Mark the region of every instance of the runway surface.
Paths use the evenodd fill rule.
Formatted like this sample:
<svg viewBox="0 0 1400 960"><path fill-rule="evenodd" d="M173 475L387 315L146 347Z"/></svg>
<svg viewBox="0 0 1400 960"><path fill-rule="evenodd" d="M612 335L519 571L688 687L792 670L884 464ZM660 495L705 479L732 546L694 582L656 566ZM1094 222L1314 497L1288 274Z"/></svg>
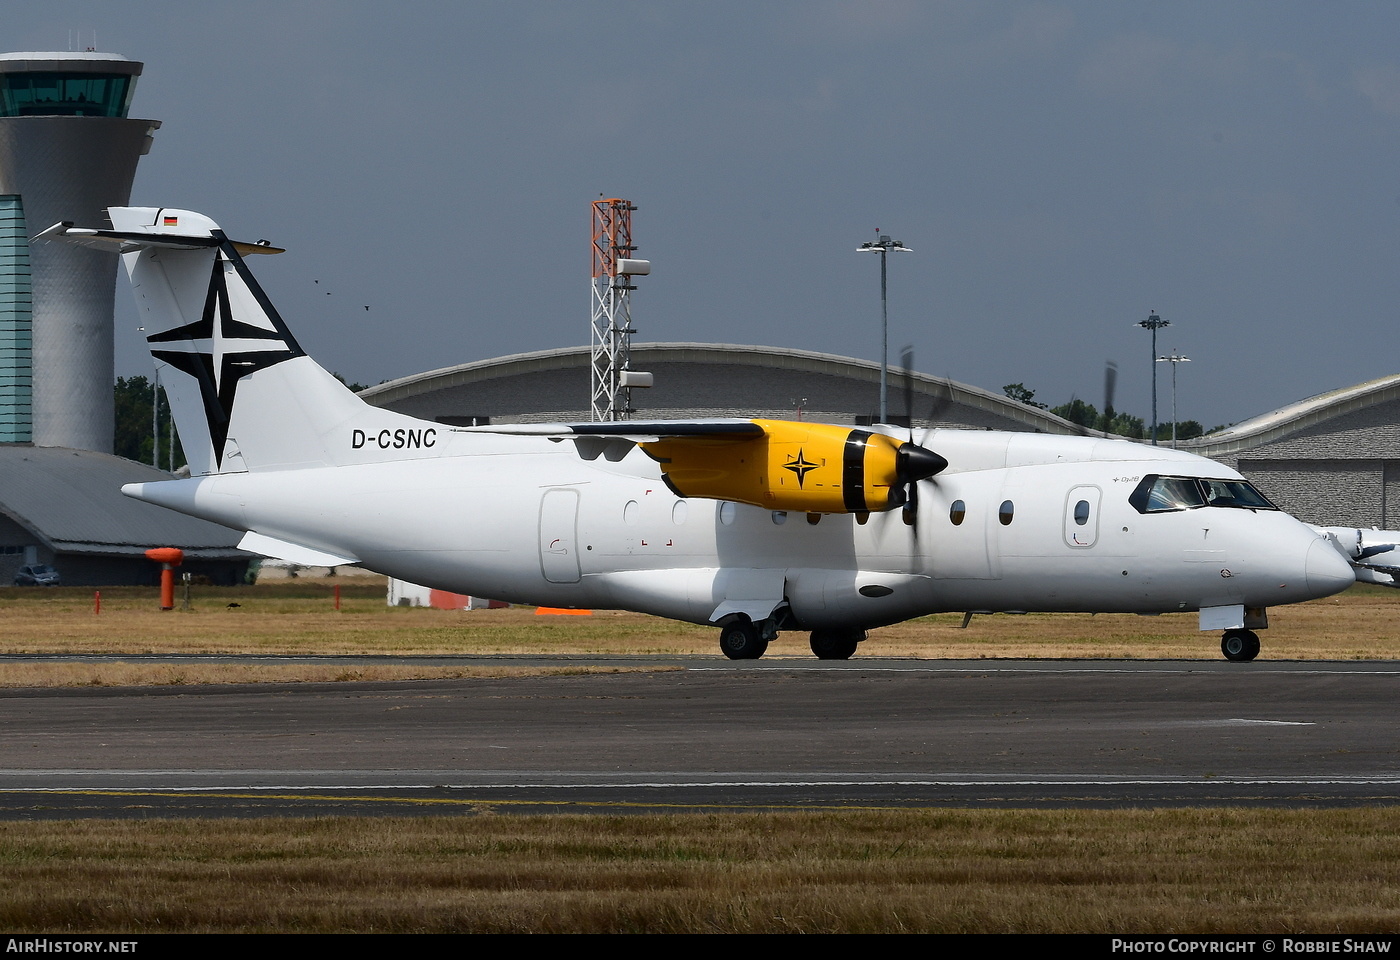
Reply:
<svg viewBox="0 0 1400 960"><path fill-rule="evenodd" d="M1219 804L1306 806L1400 802L1400 750L1396 720L1400 662L972 661L766 659L742 664L704 657L436 657L434 663L656 666L657 672L408 682L24 690L0 691L0 818L205 816L764 809L869 806L1153 806ZM349 663L394 662L388 658L305 658Z"/></svg>

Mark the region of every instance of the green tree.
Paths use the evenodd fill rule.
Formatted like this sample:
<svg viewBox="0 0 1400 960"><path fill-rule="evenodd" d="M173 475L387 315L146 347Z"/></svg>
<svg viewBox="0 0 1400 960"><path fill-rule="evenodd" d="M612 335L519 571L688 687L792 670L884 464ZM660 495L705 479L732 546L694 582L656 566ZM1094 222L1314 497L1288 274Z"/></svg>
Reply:
<svg viewBox="0 0 1400 960"><path fill-rule="evenodd" d="M153 395L151 380L142 375L128 378L118 378L115 385L114 451L118 456L148 464L152 464L153 454L152 413ZM162 393L157 431L159 437L158 466L165 470L170 463L170 411L168 402ZM177 435L174 448L174 465L177 469L185 464L185 457Z"/></svg>
<svg viewBox="0 0 1400 960"><path fill-rule="evenodd" d="M332 376L342 384L352 391L357 393L363 390L367 389L367 385L356 382L348 382L345 377L337 372L332 372Z"/></svg>
<svg viewBox="0 0 1400 960"><path fill-rule="evenodd" d="M1036 408L1045 409L1047 404L1039 403L1034 401L1034 391L1025 387L1023 383L1004 384L1003 390L1004 394L1013 401L1023 403Z"/></svg>
<svg viewBox="0 0 1400 960"><path fill-rule="evenodd" d="M1176 436L1178 440L1188 440L1202 436L1205 432L1199 421L1189 420L1187 421L1177 421L1176 426ZM1158 442L1172 440L1172 424L1169 422L1158 424Z"/></svg>
<svg viewBox="0 0 1400 960"><path fill-rule="evenodd" d="M1066 404L1052 408L1050 412L1064 419L1090 430L1107 432L1133 439L1142 439L1147 435L1143 419L1111 410L1106 414L1100 413L1094 406L1076 398Z"/></svg>
<svg viewBox="0 0 1400 960"><path fill-rule="evenodd" d="M1076 398L1068 403L1052 408L1050 412L1066 420L1086 428L1097 429L1100 419L1100 414L1094 406Z"/></svg>
<svg viewBox="0 0 1400 960"><path fill-rule="evenodd" d="M1116 435L1132 439L1142 439L1146 437L1147 430L1143 419L1123 413L1116 413L1111 421L1101 428Z"/></svg>

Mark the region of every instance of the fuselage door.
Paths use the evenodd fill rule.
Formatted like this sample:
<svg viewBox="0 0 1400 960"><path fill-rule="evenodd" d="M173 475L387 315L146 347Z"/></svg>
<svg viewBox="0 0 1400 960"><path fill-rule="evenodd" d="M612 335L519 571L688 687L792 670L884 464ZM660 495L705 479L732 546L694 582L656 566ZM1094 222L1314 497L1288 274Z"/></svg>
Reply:
<svg viewBox="0 0 1400 960"><path fill-rule="evenodd" d="M1064 519L1064 539L1067 545L1074 548L1088 548L1095 544L1098 535L1101 492L1097 486L1081 485L1072 488L1066 497Z"/></svg>
<svg viewBox="0 0 1400 960"><path fill-rule="evenodd" d="M577 523L579 495L576 490L568 488L554 488L546 491L541 502L539 526L539 543L541 570L546 581L557 583L572 583L581 579L577 545Z"/></svg>

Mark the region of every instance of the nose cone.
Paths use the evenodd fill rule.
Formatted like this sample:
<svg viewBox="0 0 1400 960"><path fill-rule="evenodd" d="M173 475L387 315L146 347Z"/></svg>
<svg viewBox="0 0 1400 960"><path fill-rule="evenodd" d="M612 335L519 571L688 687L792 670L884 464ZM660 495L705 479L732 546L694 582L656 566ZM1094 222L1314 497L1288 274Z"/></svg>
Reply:
<svg viewBox="0 0 1400 960"><path fill-rule="evenodd" d="M1315 597L1322 597L1334 594L1346 589L1355 583L1355 574L1349 562L1325 539L1317 539L1310 545L1305 561L1305 575L1309 592Z"/></svg>

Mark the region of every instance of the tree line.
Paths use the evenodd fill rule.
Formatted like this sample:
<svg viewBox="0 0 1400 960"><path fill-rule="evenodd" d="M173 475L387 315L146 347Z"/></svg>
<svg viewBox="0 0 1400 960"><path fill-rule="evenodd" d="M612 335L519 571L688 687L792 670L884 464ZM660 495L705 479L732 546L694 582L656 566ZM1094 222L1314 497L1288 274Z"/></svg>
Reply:
<svg viewBox="0 0 1400 960"><path fill-rule="evenodd" d="M1003 386L1003 394L1012 400L1042 409L1087 429L1100 432L1107 432L1131 439L1148 439L1150 428L1143 418L1110 409L1101 412L1093 405L1075 398L1064 404L1054 407L1035 401L1035 393L1021 382ZM1196 419L1176 422L1176 436L1178 440L1192 439L1224 429L1228 424L1214 427L1207 431ZM1158 423L1157 438L1159 442L1172 440L1172 422Z"/></svg>
<svg viewBox="0 0 1400 960"><path fill-rule="evenodd" d="M164 470L177 470L185 465L186 461L178 436L172 429L170 410L162 391L158 411L154 410L155 399L152 380L144 376L134 376L129 378L118 377L115 386L115 414L114 451L118 456L148 464L153 464Z"/></svg>

